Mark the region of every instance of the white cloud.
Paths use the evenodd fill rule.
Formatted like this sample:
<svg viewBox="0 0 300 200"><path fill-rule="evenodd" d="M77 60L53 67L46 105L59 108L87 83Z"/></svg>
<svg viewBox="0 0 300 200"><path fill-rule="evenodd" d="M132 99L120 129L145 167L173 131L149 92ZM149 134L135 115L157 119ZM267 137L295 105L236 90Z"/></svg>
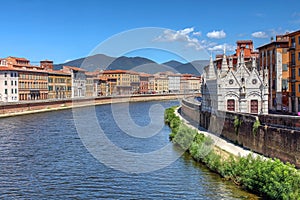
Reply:
<svg viewBox="0 0 300 200"><path fill-rule="evenodd" d="M232 52L233 50L234 52L236 47L232 45L228 44L219 44L221 45L216 45L209 48L207 49L210 51L223 52L224 50L224 46L226 49L226 51Z"/></svg>
<svg viewBox="0 0 300 200"><path fill-rule="evenodd" d="M251 34L253 36L251 37L258 38L268 38L269 37L265 32L259 31L257 32L255 32Z"/></svg>
<svg viewBox="0 0 300 200"><path fill-rule="evenodd" d="M222 30L220 31L216 31L208 32L207 35L208 38L213 38L218 39L225 38L226 37L226 33Z"/></svg>
<svg viewBox="0 0 300 200"><path fill-rule="evenodd" d="M193 32L193 35L198 36L200 36L198 37L202 36L202 34L199 30L199 32Z"/></svg>
<svg viewBox="0 0 300 200"><path fill-rule="evenodd" d="M216 43L209 40L201 40L195 37L195 36L199 37L201 36L201 32L195 32L193 27L191 28L187 28L180 30L176 31L172 30L165 30L162 35L161 35L154 39L154 41L163 42L178 42L182 43L188 48L193 48L197 50L198 51L202 50L217 51L221 50L223 51L225 45L227 51L233 51L235 50L235 46L224 44L223 45L219 45ZM224 31L219 31L219 36L223 38L225 34Z"/></svg>
<svg viewBox="0 0 300 200"><path fill-rule="evenodd" d="M200 36L201 34L201 32L194 32L194 28L192 27L190 28L186 28L182 30L175 31L171 30L165 30L162 35L161 35L155 39L155 41L166 42L180 42L185 43L187 47L192 47L196 49L197 50L201 50L205 48L201 45L201 41L194 37L191 36L193 35Z"/></svg>

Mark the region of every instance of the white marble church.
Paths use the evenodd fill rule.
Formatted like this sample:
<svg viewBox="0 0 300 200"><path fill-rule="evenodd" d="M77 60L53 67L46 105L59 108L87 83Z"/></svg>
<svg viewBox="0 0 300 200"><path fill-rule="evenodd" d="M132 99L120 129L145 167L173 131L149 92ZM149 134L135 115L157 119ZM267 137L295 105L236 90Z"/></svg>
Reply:
<svg viewBox="0 0 300 200"><path fill-rule="evenodd" d="M250 62L250 67L247 67L244 60L244 51L242 50L238 56L237 65L233 67L233 61L232 57L229 57L229 66L228 64L224 49L222 64L220 69L216 69L211 56L210 61L210 65L204 70L202 94L203 98L202 106L202 110L213 112L217 110L226 111L239 112L243 113L264 114L268 114L268 76L267 69L259 71L257 67L256 57L252 57L252 66Z"/></svg>

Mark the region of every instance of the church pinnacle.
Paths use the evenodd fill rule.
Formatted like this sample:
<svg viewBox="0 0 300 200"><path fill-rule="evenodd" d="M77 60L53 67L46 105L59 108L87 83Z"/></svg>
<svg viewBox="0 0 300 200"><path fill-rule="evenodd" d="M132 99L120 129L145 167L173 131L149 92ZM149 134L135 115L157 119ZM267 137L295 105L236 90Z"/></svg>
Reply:
<svg viewBox="0 0 300 200"><path fill-rule="evenodd" d="M221 70L221 74L227 72L228 71L228 67L226 55L226 47L224 44L224 52L222 61Z"/></svg>
<svg viewBox="0 0 300 200"><path fill-rule="evenodd" d="M210 56L210 62L208 70L208 79L216 79L216 77L213 61L212 56Z"/></svg>

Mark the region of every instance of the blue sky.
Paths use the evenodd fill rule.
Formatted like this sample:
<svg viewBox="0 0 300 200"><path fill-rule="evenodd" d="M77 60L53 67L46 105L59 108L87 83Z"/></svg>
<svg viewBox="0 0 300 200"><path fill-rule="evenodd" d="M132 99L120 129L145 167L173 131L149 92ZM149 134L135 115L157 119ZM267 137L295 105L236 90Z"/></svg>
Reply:
<svg viewBox="0 0 300 200"><path fill-rule="evenodd" d="M56 63L61 63L65 61L82 57L95 53L104 53L113 56L125 55L130 56L144 56L159 62L163 62L174 59L184 62L199 59L207 59L209 55L218 53L226 43L227 54L234 50L236 40L249 39L253 40L255 48L270 41L270 37L289 31L299 30L300 24L300 2L291 0L281 1L274 0L270 1L219 1L181 0L77 0L70 1L66 0L2 0L0 15L1 22L0 57L14 56L27 58L34 62L44 59L52 60ZM141 40L147 40L146 44Z"/></svg>

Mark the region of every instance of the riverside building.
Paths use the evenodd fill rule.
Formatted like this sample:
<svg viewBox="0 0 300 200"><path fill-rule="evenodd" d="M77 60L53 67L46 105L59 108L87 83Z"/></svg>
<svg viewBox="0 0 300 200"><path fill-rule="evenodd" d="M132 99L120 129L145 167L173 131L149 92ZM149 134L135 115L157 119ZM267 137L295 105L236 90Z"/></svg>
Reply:
<svg viewBox="0 0 300 200"><path fill-rule="evenodd" d="M296 31L288 34L289 38L289 66L290 72L289 79L289 83L291 87L289 94L291 101L291 109L292 113L299 113L300 111L300 30Z"/></svg>
<svg viewBox="0 0 300 200"><path fill-rule="evenodd" d="M269 85L268 92L269 93L268 100L269 110L273 111L290 112L292 111L292 107L291 100L289 94L291 91L291 87L289 87L289 80L290 68L288 67L289 61L288 43L289 39L288 35L277 35L275 41L272 40L270 43L263 45L257 48L259 51L259 65L262 73L264 69L268 72L269 81Z"/></svg>
<svg viewBox="0 0 300 200"><path fill-rule="evenodd" d="M202 92L203 101L202 106L202 111L217 112L218 110L227 111L247 113L253 113L257 114L260 113L264 114L268 113L268 74L266 70L263 76L259 73L255 56L252 57L252 64L249 70L245 63L243 48L241 49L237 59L237 63L235 67L233 64L233 58L229 57L229 65L227 62L227 58L224 51L221 68L217 68L211 57L209 67L204 70Z"/></svg>

